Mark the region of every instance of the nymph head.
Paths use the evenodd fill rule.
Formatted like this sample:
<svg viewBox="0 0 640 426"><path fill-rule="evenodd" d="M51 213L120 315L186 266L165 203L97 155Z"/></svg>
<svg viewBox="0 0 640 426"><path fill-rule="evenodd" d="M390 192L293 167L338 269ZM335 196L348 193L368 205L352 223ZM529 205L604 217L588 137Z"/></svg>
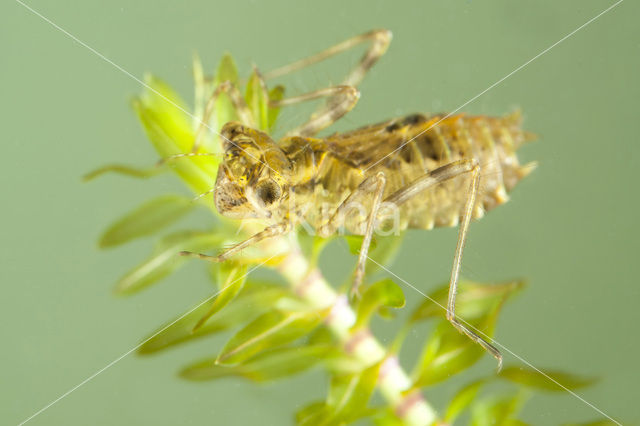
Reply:
<svg viewBox="0 0 640 426"><path fill-rule="evenodd" d="M215 205L219 213L224 216L235 219L258 218L270 219L279 211L280 206L288 191L288 183L292 168L291 164L286 155L268 135L260 131L249 128L237 122L230 122L225 125L221 132L225 157L219 167L214 194Z"/></svg>

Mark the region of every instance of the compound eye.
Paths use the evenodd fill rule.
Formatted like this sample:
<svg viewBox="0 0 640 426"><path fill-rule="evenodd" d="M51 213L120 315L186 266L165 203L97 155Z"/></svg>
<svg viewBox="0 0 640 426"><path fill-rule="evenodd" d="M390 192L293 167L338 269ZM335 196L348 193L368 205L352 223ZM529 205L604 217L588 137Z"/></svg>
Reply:
<svg viewBox="0 0 640 426"><path fill-rule="evenodd" d="M256 191L256 194L260 201L266 206L270 205L280 198L282 191L279 185L275 181L268 179L258 184Z"/></svg>

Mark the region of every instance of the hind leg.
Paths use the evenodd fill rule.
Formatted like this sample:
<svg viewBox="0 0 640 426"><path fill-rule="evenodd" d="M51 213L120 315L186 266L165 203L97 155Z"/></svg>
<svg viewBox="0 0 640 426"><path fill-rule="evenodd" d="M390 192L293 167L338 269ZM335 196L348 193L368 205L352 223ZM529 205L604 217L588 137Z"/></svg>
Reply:
<svg viewBox="0 0 640 426"><path fill-rule="evenodd" d="M463 251L471 220L474 211L476 198L478 192L480 173L480 167L476 160L461 160L443 166L428 173L408 186L390 195L385 201L399 205L418 195L425 190L445 181L465 176L470 176L471 180L462 214L457 242L450 279L448 299L446 310L446 318L456 329L470 338L497 359L499 370L502 364L502 356L498 349L459 321L455 313L457 288Z"/></svg>

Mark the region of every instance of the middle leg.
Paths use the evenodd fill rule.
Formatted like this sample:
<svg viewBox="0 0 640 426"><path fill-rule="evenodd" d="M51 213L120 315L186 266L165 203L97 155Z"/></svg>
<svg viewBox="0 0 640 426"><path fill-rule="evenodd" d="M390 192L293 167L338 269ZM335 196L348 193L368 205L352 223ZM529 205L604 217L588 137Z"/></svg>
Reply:
<svg viewBox="0 0 640 426"><path fill-rule="evenodd" d="M361 246L350 292L351 299L357 298L359 289L364 277L366 263L371 242L386 183L385 173L379 172L377 174L364 180L349 197L340 204L327 223L319 229L320 236L326 237L335 233L338 227L344 224L346 219L345 215L350 209L357 208L361 214L364 209L359 209L363 206L358 201L373 195L373 201L368 215L362 214L359 219L366 220L366 226L363 233L364 237Z"/></svg>

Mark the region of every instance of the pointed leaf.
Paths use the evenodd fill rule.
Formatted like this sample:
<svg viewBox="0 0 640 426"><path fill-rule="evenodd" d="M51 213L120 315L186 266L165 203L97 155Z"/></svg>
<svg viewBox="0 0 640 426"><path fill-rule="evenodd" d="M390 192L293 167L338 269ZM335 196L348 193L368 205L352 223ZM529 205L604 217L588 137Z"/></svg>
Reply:
<svg viewBox="0 0 640 426"><path fill-rule="evenodd" d="M148 86L141 96L136 99L137 106L151 119L151 126L144 125L146 130L151 130L154 137L150 139L154 146L163 157L180 152L189 152L192 146L194 134L190 121L186 104L169 85L153 75L145 75L145 82ZM156 133L156 129L162 131Z"/></svg>
<svg viewBox="0 0 640 426"><path fill-rule="evenodd" d="M375 236L372 238L368 256L369 258L366 263L366 276L369 276L380 270L382 266L386 266L390 263L400 247L402 242L402 236ZM347 243L350 252L354 255L358 255L362 246L363 237L356 235L347 235L343 237Z"/></svg>
<svg viewBox="0 0 640 426"><path fill-rule="evenodd" d="M608 419L602 419L598 420L580 423L567 423L562 426L619 426L619 423L614 422Z"/></svg>
<svg viewBox="0 0 640 426"><path fill-rule="evenodd" d="M327 370L331 373L338 375L356 374L362 372L362 361L354 356L349 354L345 354L343 350L337 349L327 354L324 364Z"/></svg>
<svg viewBox="0 0 640 426"><path fill-rule="evenodd" d="M317 345L333 345L335 346L338 341L334 334L326 327L320 327L313 331L309 336L308 344Z"/></svg>
<svg viewBox="0 0 640 426"><path fill-rule="evenodd" d="M465 335L458 332L447 320L440 322L426 344L419 365L414 374L417 378L415 386L425 386L438 382L471 366L484 354L483 349ZM496 321L502 305L512 292L522 287L522 283L515 282L489 286L465 281L464 290L460 292L457 305L457 316L485 335L492 337ZM444 309L430 301L426 304L422 304L411 318L409 323L431 317L444 316ZM436 291L433 295L437 302L439 297L444 307L448 286Z"/></svg>
<svg viewBox="0 0 640 426"><path fill-rule="evenodd" d="M244 323L271 309L273 304L279 299L288 295L289 290L280 285L249 280L234 301L223 310L207 320L197 331L193 331L195 325L215 302L215 298L208 297L207 299L169 323L168 327L164 326L154 333L138 350L138 354L151 354L172 347L181 343L202 338L210 335Z"/></svg>
<svg viewBox="0 0 640 426"><path fill-rule="evenodd" d="M192 126L195 130L199 126L201 117L203 117L204 111L206 104L206 96L210 91L210 82L207 81L200 57L195 51L192 60L192 66L194 85L194 105L192 121Z"/></svg>
<svg viewBox="0 0 640 426"><path fill-rule="evenodd" d="M335 239L335 235L325 238L310 234L306 231L304 227L299 227L297 230L296 235L298 242L304 255L308 259L311 268L317 266L319 258L322 253L329 243Z"/></svg>
<svg viewBox="0 0 640 426"><path fill-rule="evenodd" d="M296 413L296 425L301 426L313 426L326 425L329 409L324 401L316 401L304 407Z"/></svg>
<svg viewBox="0 0 640 426"><path fill-rule="evenodd" d="M524 281L514 281L497 284L485 284L469 281L460 281L458 285L458 293L456 303L456 313L458 317L467 320L471 320L481 317L501 303L511 294L521 289L524 285ZM449 290L449 285L448 283L430 294L413 313L410 321L414 322L437 317L444 318L446 314L447 299Z"/></svg>
<svg viewBox="0 0 640 426"><path fill-rule="evenodd" d="M460 414L466 410L473 402L477 396L480 389L484 384L486 380L479 380L471 383L460 390L449 403L446 413L445 418L446 423L453 424Z"/></svg>
<svg viewBox="0 0 640 426"><path fill-rule="evenodd" d="M267 129L269 133L273 130L281 109L270 105L268 107L268 124ZM284 96L284 86L278 85L269 91L269 101L273 102L281 100Z"/></svg>
<svg viewBox="0 0 640 426"><path fill-rule="evenodd" d="M370 248L369 257L371 260L367 260L366 271L367 276L369 276L381 269L380 265L384 266L388 266L390 265L402 244L403 236L388 235L390 236L378 236L376 239L376 244Z"/></svg>
<svg viewBox="0 0 640 426"><path fill-rule="evenodd" d="M219 246L222 240L221 236L213 233L188 231L170 235L163 239L156 248L151 256L141 264L130 271L120 279L116 286L116 292L121 294L132 293L137 291L166 277L185 262L187 258L178 255L179 252L184 250L195 251L204 251Z"/></svg>
<svg viewBox="0 0 640 426"><path fill-rule="evenodd" d="M146 202L133 211L124 216L111 225L102 235L99 242L99 246L103 248L116 246L144 236L151 235L163 229L189 212L196 206L192 201L184 197L175 195L165 195L153 199Z"/></svg>
<svg viewBox="0 0 640 426"><path fill-rule="evenodd" d="M368 402L378 381L380 363L377 363L357 374L336 376L332 377L331 386L327 402L332 411L332 417L343 422L352 422L366 414L370 411L367 407Z"/></svg>
<svg viewBox="0 0 640 426"><path fill-rule="evenodd" d="M245 377L257 381L264 381L275 380L284 377L294 375L307 370L323 360L324 356L333 349L331 346L321 345L313 346L297 346L273 349L259 354L250 360L250 362L243 366Z"/></svg>
<svg viewBox="0 0 640 426"><path fill-rule="evenodd" d="M212 316L221 310L231 302L242 289L246 280L247 272L247 265L231 261L219 265L219 270L218 277L219 292L210 308L207 312L197 323L194 327L194 331L203 326L208 320Z"/></svg>
<svg viewBox="0 0 640 426"><path fill-rule="evenodd" d="M233 58L229 53L225 53L221 59L220 63L218 65L215 78L220 82L228 81L234 84L238 84L238 72L237 67Z"/></svg>
<svg viewBox="0 0 640 426"><path fill-rule="evenodd" d="M305 312L284 312L273 309L257 318L242 329L228 341L218 357L217 362L221 364L232 364L241 362L262 351L288 343L310 333L321 321L325 314L317 311Z"/></svg>
<svg viewBox="0 0 640 426"><path fill-rule="evenodd" d="M191 151L194 142L195 134L183 103L169 86L152 76L147 76L146 83L149 87L142 96L133 100L133 106L151 142L162 159L172 155ZM184 158L171 164L172 168L188 185L197 194L204 192L212 187L216 177L218 160L213 157L206 156Z"/></svg>
<svg viewBox="0 0 640 426"><path fill-rule="evenodd" d="M404 294L399 286L390 279L386 278L373 284L366 289L358 306L357 313L357 320L354 329L366 326L369 322L371 317L375 311L382 307L400 308L404 306L405 302Z"/></svg>
<svg viewBox="0 0 640 426"><path fill-rule="evenodd" d="M246 88L245 101L248 107L251 112L257 126L260 130L267 131L269 128L269 120L268 116L269 108L269 96L264 82L256 69L254 69L247 83Z"/></svg>
<svg viewBox="0 0 640 426"><path fill-rule="evenodd" d="M232 365L216 364L215 359L208 359L184 368L180 373L182 377L191 380L210 380L228 376L237 376L246 378L253 381L260 382L270 381L297 374L310 368L320 361L327 352L333 348L321 344L320 346L297 346L276 348L261 353L240 364Z"/></svg>
<svg viewBox="0 0 640 426"><path fill-rule="evenodd" d="M374 418L374 426L404 426L407 424L397 417L394 412L391 408L387 408Z"/></svg>
<svg viewBox="0 0 640 426"><path fill-rule="evenodd" d="M228 94L222 92L215 103L213 116L211 121L209 122L214 131L219 132L223 125L230 121L237 121L238 117L237 112ZM238 82L238 72L235 62L230 54L226 53L222 58L218 66L214 79L214 88L227 81L229 81L232 85L237 86Z"/></svg>
<svg viewBox="0 0 640 426"><path fill-rule="evenodd" d="M349 249L350 253L357 256L360 251L364 237L359 235L344 235L343 237L347 244ZM372 251L376 248L377 244L377 240L374 238L372 238L369 250Z"/></svg>
<svg viewBox="0 0 640 426"><path fill-rule="evenodd" d="M499 373L499 377L525 386L547 391L563 391L567 388L573 390L583 388L591 385L597 381L597 379L584 377L559 371L555 371L543 370L544 375L528 367L510 366L505 368ZM562 386L558 385L553 381L559 382ZM550 379L544 376L550 376Z"/></svg>
<svg viewBox="0 0 640 426"><path fill-rule="evenodd" d="M418 388L439 382L468 368L480 359L486 352L468 337L460 332L448 321L444 320L438 324L426 343L416 374L417 378L414 384ZM492 336L497 318L501 305L497 305L493 310L483 317L469 322L471 330L479 330L483 335Z"/></svg>
<svg viewBox="0 0 640 426"><path fill-rule="evenodd" d="M449 322L443 321L438 324L435 330L430 336L424 349L419 369L419 374L414 384L417 388L435 384L448 378L464 370L472 365L480 359L484 353L481 347L473 342L466 336L460 333Z"/></svg>
<svg viewBox="0 0 640 426"><path fill-rule="evenodd" d="M518 392L519 393L502 396L493 396L485 399L474 405L472 411L471 426L477 426L493 425L498 426L513 426L522 425L523 423L515 418L527 398L526 393Z"/></svg>

